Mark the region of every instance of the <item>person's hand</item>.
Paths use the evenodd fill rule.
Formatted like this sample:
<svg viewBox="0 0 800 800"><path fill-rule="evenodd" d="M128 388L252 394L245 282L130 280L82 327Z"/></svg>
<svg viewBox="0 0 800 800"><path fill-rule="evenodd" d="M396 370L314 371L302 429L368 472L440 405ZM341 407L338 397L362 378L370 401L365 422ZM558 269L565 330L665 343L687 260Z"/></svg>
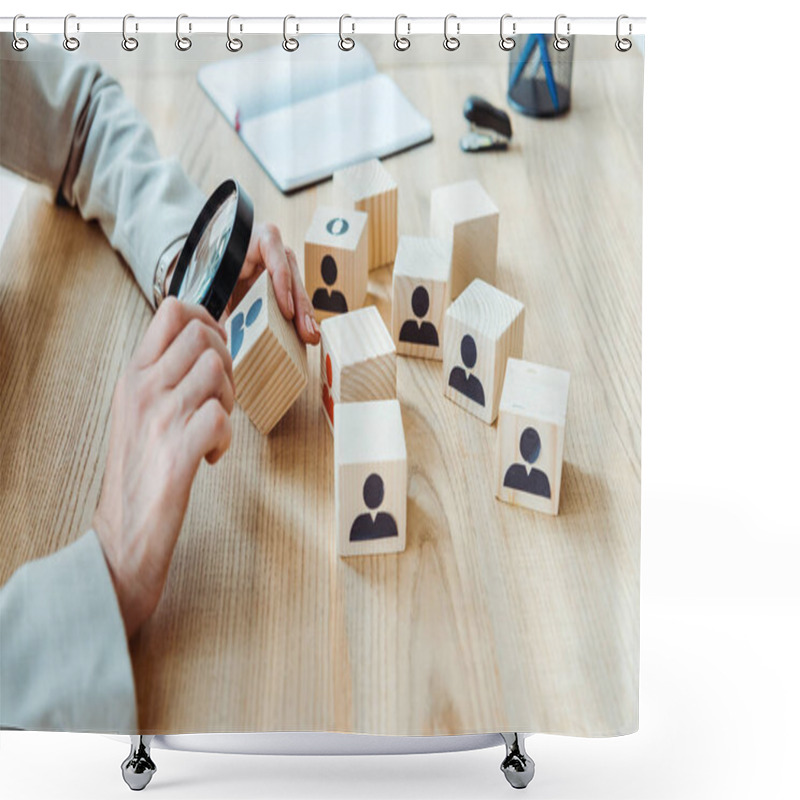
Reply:
<svg viewBox="0 0 800 800"><path fill-rule="evenodd" d="M110 440L100 499L93 519L109 568L129 638L157 608L189 499L192 482L203 458L213 465L231 444L230 414L234 404L232 363L223 326L214 320L206 310L168 297L160 306L126 370L118 381L112 402Z"/></svg>
<svg viewBox="0 0 800 800"><path fill-rule="evenodd" d="M257 223L253 229L245 261L236 288L223 318L229 314L265 269L269 272L280 311L287 320L293 320L300 339L306 344L318 344L320 336L319 328L316 322L312 305L307 295L301 278L295 253L292 249L285 246L278 228L272 224Z"/></svg>

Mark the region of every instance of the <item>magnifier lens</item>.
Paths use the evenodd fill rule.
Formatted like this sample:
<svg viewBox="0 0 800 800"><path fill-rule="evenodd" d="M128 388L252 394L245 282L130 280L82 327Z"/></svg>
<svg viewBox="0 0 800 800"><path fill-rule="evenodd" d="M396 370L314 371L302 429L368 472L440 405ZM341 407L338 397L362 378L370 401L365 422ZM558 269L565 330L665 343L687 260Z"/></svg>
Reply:
<svg viewBox="0 0 800 800"><path fill-rule="evenodd" d="M229 240L235 217L237 202L236 195L230 195L215 212L202 234L193 252L178 293L178 299L191 303L201 303L207 292L216 274Z"/></svg>
<svg viewBox="0 0 800 800"><path fill-rule="evenodd" d="M170 285L169 293L184 302L201 305L207 309L214 319L220 319L233 293L246 258L253 224L253 202L235 180L229 179L219 185L209 198L195 221L179 256Z"/></svg>

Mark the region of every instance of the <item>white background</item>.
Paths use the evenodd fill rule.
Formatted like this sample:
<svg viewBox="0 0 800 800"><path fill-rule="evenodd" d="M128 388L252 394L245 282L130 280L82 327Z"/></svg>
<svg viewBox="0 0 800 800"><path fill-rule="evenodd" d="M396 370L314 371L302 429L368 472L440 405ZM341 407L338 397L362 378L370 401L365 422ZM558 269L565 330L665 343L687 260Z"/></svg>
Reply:
<svg viewBox="0 0 800 800"><path fill-rule="evenodd" d="M536 735L527 742L538 772L527 793L538 798L692 799L796 798L800 792L795 764L800 747L800 676L799 497L798 359L800 286L798 253L798 85L796 4L751 4L670 2L617 5L608 2L522 3L410 1L389 5L350 0L345 5L297 0L282 5L215 0L181 3L138 0L138 5L85 0L82 5L22 0L18 10L29 15L99 14L175 15L181 12L210 15L457 14L465 16L533 15L647 15L645 115L644 379L641 702L640 733L618 740L585 740ZM462 754L389 757L307 758L201 755L155 751L159 772L146 791L154 798L487 798L512 796L499 770L501 749ZM118 769L128 747L103 737L71 734L1 733L0 738L0 792L4 798L104 798L129 796Z"/></svg>

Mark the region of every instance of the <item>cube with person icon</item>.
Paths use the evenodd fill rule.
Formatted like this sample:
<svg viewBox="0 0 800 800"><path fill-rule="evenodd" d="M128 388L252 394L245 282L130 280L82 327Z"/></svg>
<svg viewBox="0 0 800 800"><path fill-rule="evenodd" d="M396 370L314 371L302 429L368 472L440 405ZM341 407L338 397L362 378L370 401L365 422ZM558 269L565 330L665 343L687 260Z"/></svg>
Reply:
<svg viewBox="0 0 800 800"><path fill-rule="evenodd" d="M347 556L400 552L406 547L407 457L400 403L395 399L341 404L336 408L334 446L335 547L338 556Z"/></svg>
<svg viewBox="0 0 800 800"><path fill-rule="evenodd" d="M324 320L320 326L321 332L320 352L321 360L320 376L323 413L332 431L334 430L335 418L339 404L362 401L391 399L396 397L396 350L391 337L377 309L373 305L362 309Z"/></svg>
<svg viewBox="0 0 800 800"><path fill-rule="evenodd" d="M397 183L378 158L374 158L334 172L333 179L333 188L338 200L368 214L368 269L371 270L390 263L394 260L398 242L398 212Z"/></svg>
<svg viewBox="0 0 800 800"><path fill-rule="evenodd" d="M443 362L444 393L446 397L487 423L492 425L497 415L507 358L520 358L523 352L524 308L522 303L477 278L451 305L445 315Z"/></svg>
<svg viewBox="0 0 800 800"><path fill-rule="evenodd" d="M400 237L394 264L392 290L392 334L399 354L441 360L444 314L450 299L450 284L452 245L445 240L427 237L404 236Z"/></svg>
<svg viewBox="0 0 800 800"><path fill-rule="evenodd" d="M480 278L491 284L495 283L498 247L499 210L478 180L469 180L434 189L431 195L430 218L430 235L436 237L443 238L452 243L452 263L451 296L454 300L475 278Z"/></svg>
<svg viewBox="0 0 800 800"><path fill-rule="evenodd" d="M368 249L367 214L358 210L323 206L318 206L305 236L304 255L305 287L318 321L335 314L342 314L362 307L366 299L368 275Z"/></svg>
<svg viewBox="0 0 800 800"><path fill-rule="evenodd" d="M496 495L500 500L554 515L558 514L565 436L565 423L570 376L568 371L510 358L507 365L500 405L496 443Z"/></svg>
<svg viewBox="0 0 800 800"><path fill-rule="evenodd" d="M297 337L293 324L285 319L279 310L269 274L264 272L239 302L225 323L233 364L233 373L237 400L261 434L268 434L295 401L307 384L308 369L305 345Z"/></svg>

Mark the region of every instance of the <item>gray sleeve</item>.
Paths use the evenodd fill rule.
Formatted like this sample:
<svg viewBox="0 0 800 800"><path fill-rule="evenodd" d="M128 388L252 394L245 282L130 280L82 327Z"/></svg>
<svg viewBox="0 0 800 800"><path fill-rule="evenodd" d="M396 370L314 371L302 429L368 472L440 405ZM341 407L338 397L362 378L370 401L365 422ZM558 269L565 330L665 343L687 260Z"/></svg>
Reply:
<svg viewBox="0 0 800 800"><path fill-rule="evenodd" d="M161 159L148 123L125 96L119 84L94 63L83 62L60 48L34 44L21 54L12 49L10 34L1 34L0 45L0 163L7 168L51 188L55 198L77 208L86 220L97 220L109 241L130 265L138 283L148 300L152 302L153 277L160 256L177 239L187 235L206 198L188 178L176 159Z"/></svg>
<svg viewBox="0 0 800 800"><path fill-rule="evenodd" d="M18 569L0 590L0 727L45 730L137 733L137 715L133 674L124 625L106 561L96 533L90 530L76 542L46 558L31 562Z"/></svg>

